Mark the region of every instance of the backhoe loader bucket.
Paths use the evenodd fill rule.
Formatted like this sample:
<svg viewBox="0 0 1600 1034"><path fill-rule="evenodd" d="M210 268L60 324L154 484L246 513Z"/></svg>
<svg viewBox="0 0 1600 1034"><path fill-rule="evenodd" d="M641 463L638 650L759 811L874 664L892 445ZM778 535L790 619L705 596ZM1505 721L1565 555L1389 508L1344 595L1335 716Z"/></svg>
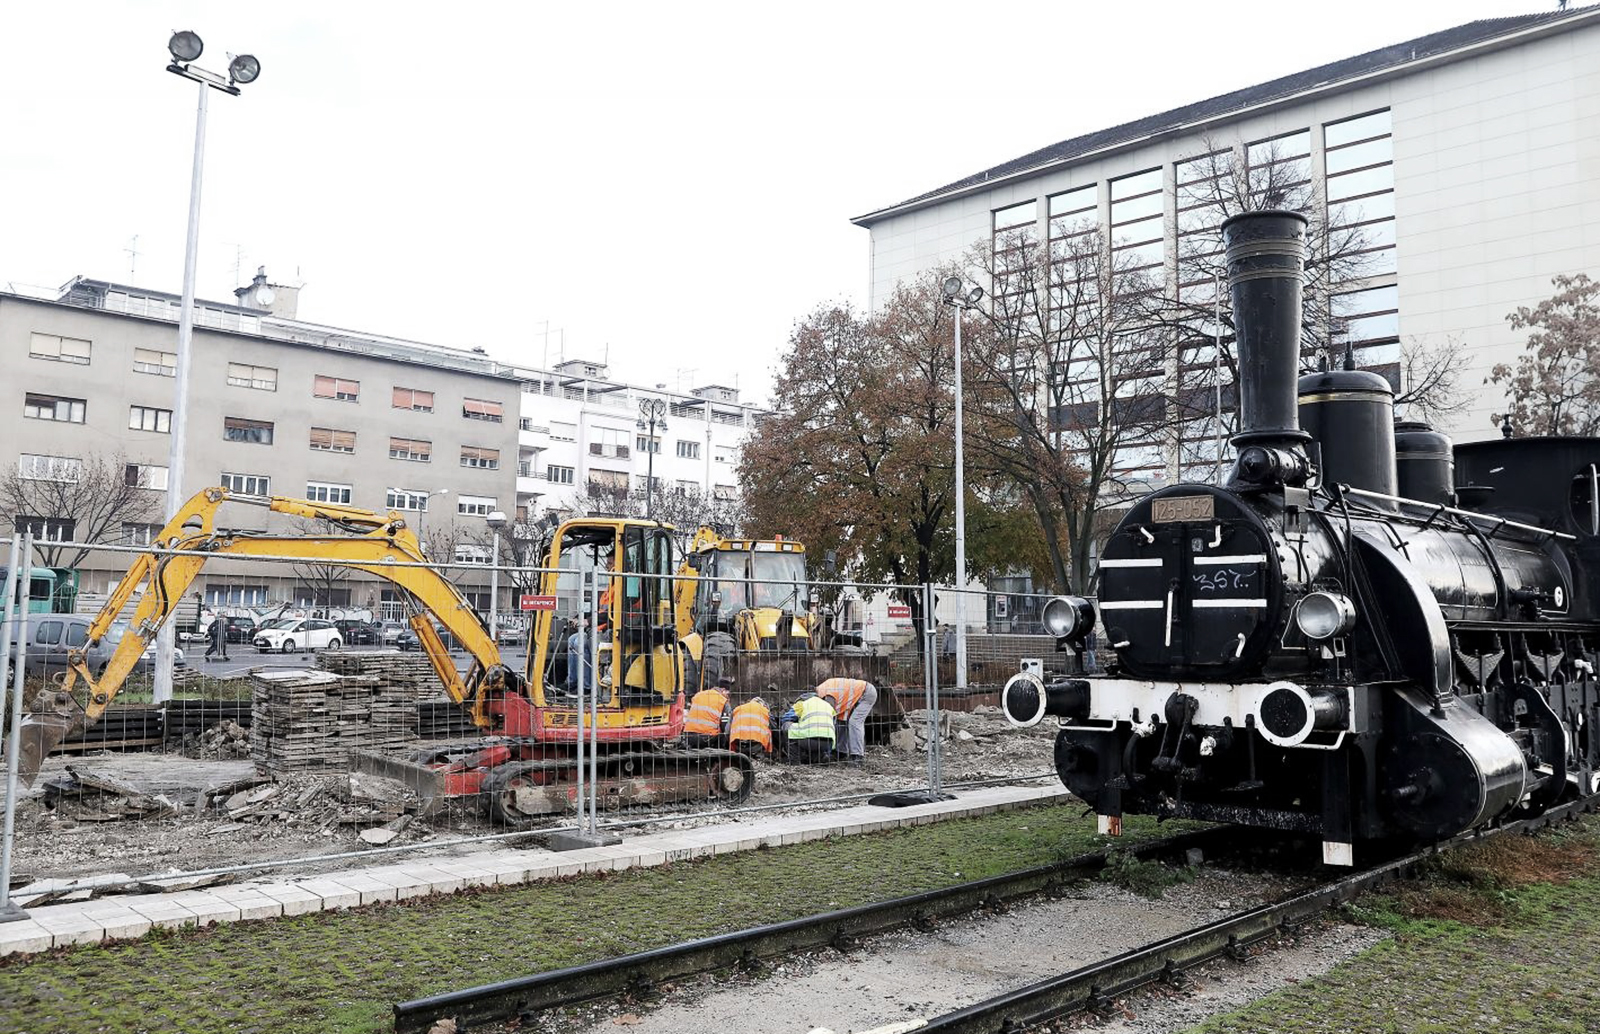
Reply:
<svg viewBox="0 0 1600 1034"><path fill-rule="evenodd" d="M76 715L47 711L28 715L23 719L19 732L20 743L18 777L24 787L31 788L44 760L72 730L78 720Z"/></svg>
<svg viewBox="0 0 1600 1034"><path fill-rule="evenodd" d="M446 798L443 772L434 767L366 751L351 751L349 759L350 771L393 780L417 794L421 800L417 818L425 818L438 809Z"/></svg>

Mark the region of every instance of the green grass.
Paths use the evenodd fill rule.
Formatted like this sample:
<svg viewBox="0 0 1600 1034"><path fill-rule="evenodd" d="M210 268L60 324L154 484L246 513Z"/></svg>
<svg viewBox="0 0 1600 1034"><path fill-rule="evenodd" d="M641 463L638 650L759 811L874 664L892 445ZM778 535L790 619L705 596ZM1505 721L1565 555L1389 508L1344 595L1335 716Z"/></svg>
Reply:
<svg viewBox="0 0 1600 1034"><path fill-rule="evenodd" d="M1193 1030L1207 1034L1331 1034L1349 1031L1419 1034L1520 1030L1548 1034L1600 1031L1600 862L1600 822L1592 820L1535 838L1503 837L1476 850L1446 856L1420 878L1383 893L1366 896L1346 909L1347 918L1389 929L1394 936L1322 975L1272 994L1234 1012L1215 1017Z"/></svg>
<svg viewBox="0 0 1600 1034"><path fill-rule="evenodd" d="M780 849L735 853L691 862L357 910L154 935L134 942L62 950L46 956L0 960L0 1029L42 1034L163 1031L364 1034L390 1029L390 1005L397 1001L594 960L814 912L819 871L832 892L826 906L845 908L1072 857L1104 844L1078 805L1029 808L881 833L813 842ZM1185 826L1129 818L1124 841L1166 836Z"/></svg>

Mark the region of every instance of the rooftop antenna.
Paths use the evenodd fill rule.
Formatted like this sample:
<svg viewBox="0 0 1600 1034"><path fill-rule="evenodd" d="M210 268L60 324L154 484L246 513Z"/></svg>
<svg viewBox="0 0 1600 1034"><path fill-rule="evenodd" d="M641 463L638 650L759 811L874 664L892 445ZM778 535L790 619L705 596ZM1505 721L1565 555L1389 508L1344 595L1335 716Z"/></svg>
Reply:
<svg viewBox="0 0 1600 1034"><path fill-rule="evenodd" d="M124 249L130 256L129 279L129 285L135 284L136 266L136 260L140 253L137 248L138 234L134 234L131 239L128 247Z"/></svg>

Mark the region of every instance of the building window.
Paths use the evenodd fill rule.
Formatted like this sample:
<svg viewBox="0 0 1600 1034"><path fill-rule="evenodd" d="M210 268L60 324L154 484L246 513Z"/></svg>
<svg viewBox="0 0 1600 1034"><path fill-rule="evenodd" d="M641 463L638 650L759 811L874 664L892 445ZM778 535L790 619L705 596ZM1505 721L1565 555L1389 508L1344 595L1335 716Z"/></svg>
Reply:
<svg viewBox="0 0 1600 1034"><path fill-rule="evenodd" d="M165 492L169 483L169 468L163 465L125 464L124 481L127 486Z"/></svg>
<svg viewBox="0 0 1600 1034"><path fill-rule="evenodd" d="M498 469L500 465L499 450L469 446L461 446L460 466L487 469Z"/></svg>
<svg viewBox="0 0 1600 1034"><path fill-rule="evenodd" d="M726 464L735 462L735 452L731 447L721 446L714 446L714 461L717 463Z"/></svg>
<svg viewBox="0 0 1600 1034"><path fill-rule="evenodd" d="M491 497L481 497L462 495L458 497L458 515L486 517L496 509L496 500Z"/></svg>
<svg viewBox="0 0 1600 1034"><path fill-rule="evenodd" d="M678 440L676 444L676 454L679 458L692 459L700 459L700 442L685 440Z"/></svg>
<svg viewBox="0 0 1600 1034"><path fill-rule="evenodd" d="M1397 269L1396 251L1392 124L1391 112L1384 110L1324 125L1325 158L1330 242L1331 248L1357 256L1357 274L1365 277L1396 273Z"/></svg>
<svg viewBox="0 0 1600 1034"><path fill-rule="evenodd" d="M260 390L275 391L277 384L277 369L240 363L229 363L227 371L227 383L232 386L236 386Z"/></svg>
<svg viewBox="0 0 1600 1034"><path fill-rule="evenodd" d="M389 454L391 458L420 462L429 462L431 458L431 441L419 440L396 437L390 437Z"/></svg>
<svg viewBox="0 0 1600 1034"><path fill-rule="evenodd" d="M87 340L65 337L57 335L34 333L31 335L29 353L31 357L86 365L90 363L91 342Z"/></svg>
<svg viewBox="0 0 1600 1034"><path fill-rule="evenodd" d="M1333 295L1331 302L1331 312L1334 322L1335 340L1344 340L1345 347L1354 349L1358 366L1386 376L1398 389L1400 367L1398 289L1395 285Z"/></svg>
<svg viewBox="0 0 1600 1034"><path fill-rule="evenodd" d="M393 388L392 407L419 412L432 412L434 408L434 392L397 386Z"/></svg>
<svg viewBox="0 0 1600 1034"><path fill-rule="evenodd" d="M313 482L307 482L305 498L311 501L338 504L350 504L352 497L352 486L344 484Z"/></svg>
<svg viewBox="0 0 1600 1034"><path fill-rule="evenodd" d="M588 476L588 483L593 488L621 492L627 492L629 488L629 476L626 472L606 470L590 470Z"/></svg>
<svg viewBox="0 0 1600 1034"><path fill-rule="evenodd" d="M130 406L129 428L170 434L172 411L158 408L139 406Z"/></svg>
<svg viewBox="0 0 1600 1034"><path fill-rule="evenodd" d="M133 370L137 372L170 377L175 376L176 354L153 349L135 348L134 353Z"/></svg>
<svg viewBox="0 0 1600 1034"><path fill-rule="evenodd" d="M211 607L228 606L243 607L265 605L268 601L268 589L264 586L208 585L205 591L205 601Z"/></svg>
<svg viewBox="0 0 1600 1034"><path fill-rule="evenodd" d="M33 393L25 393L24 417L28 418L77 423L85 423L86 400Z"/></svg>
<svg viewBox="0 0 1600 1034"><path fill-rule="evenodd" d="M122 523L122 540L124 544L134 546L148 546L152 544L162 529L162 525L147 523Z"/></svg>
<svg viewBox="0 0 1600 1034"><path fill-rule="evenodd" d="M387 492L386 508L393 510L404 510L422 512L426 511L429 498L429 492L410 490L399 488L389 488Z"/></svg>
<svg viewBox="0 0 1600 1034"><path fill-rule="evenodd" d="M589 443L589 452L593 455L624 459L630 457L630 446L628 442L628 432L611 428L594 428L592 439Z"/></svg>
<svg viewBox="0 0 1600 1034"><path fill-rule="evenodd" d="M355 402L359 397L359 382L345 379L317 374L314 378L313 397Z"/></svg>
<svg viewBox="0 0 1600 1034"><path fill-rule="evenodd" d="M737 490L736 486L723 484L716 484L713 493L715 501L724 502L734 501L737 497Z"/></svg>
<svg viewBox="0 0 1600 1034"><path fill-rule="evenodd" d="M577 424L552 421L550 425L550 436L553 441L560 441L571 442L576 441L577 433Z"/></svg>
<svg viewBox="0 0 1600 1034"><path fill-rule="evenodd" d="M223 472L220 476L221 485L231 493L241 495L266 496L271 494L270 478L265 475Z"/></svg>
<svg viewBox="0 0 1600 1034"><path fill-rule="evenodd" d="M31 532L37 540L52 542L67 542L72 541L75 528L75 521L68 518L62 518L19 515L13 521L14 532L19 533Z"/></svg>
<svg viewBox="0 0 1600 1034"><path fill-rule="evenodd" d="M1164 202L1162 169L1158 168L1111 181L1111 207L1112 268L1117 274L1140 275L1159 283L1162 278L1161 268L1164 260Z"/></svg>
<svg viewBox="0 0 1600 1034"><path fill-rule="evenodd" d="M635 448L641 453L650 453L659 455L661 451L661 442L659 438L654 438L644 435L637 435L635 441Z"/></svg>
<svg viewBox="0 0 1600 1034"><path fill-rule="evenodd" d="M243 443L272 445L274 437L274 424L270 422L225 416L224 427L224 438L229 441Z"/></svg>
<svg viewBox="0 0 1600 1034"><path fill-rule="evenodd" d="M553 465L546 465L546 479L553 483L570 485L574 483L575 468L571 466Z"/></svg>
<svg viewBox="0 0 1600 1034"><path fill-rule="evenodd" d="M313 450L346 453L354 453L356 440L356 431L316 427L311 427L308 446Z"/></svg>
<svg viewBox="0 0 1600 1034"><path fill-rule="evenodd" d="M681 496L685 496L693 494L699 491L700 487L698 482L689 480L678 480L675 485L674 492Z"/></svg>
<svg viewBox="0 0 1600 1034"><path fill-rule="evenodd" d="M472 543L462 543L456 545L454 549L454 561L461 564L478 564L487 565L492 562L490 546Z"/></svg>
<svg viewBox="0 0 1600 1034"><path fill-rule="evenodd" d="M66 483L76 483L81 476L82 460L77 458L28 454L21 454L19 458L19 477L25 480L51 481Z"/></svg>
<svg viewBox="0 0 1600 1034"><path fill-rule="evenodd" d="M463 416L467 418L499 423L503 421L503 403L493 401L467 398L463 400Z"/></svg>

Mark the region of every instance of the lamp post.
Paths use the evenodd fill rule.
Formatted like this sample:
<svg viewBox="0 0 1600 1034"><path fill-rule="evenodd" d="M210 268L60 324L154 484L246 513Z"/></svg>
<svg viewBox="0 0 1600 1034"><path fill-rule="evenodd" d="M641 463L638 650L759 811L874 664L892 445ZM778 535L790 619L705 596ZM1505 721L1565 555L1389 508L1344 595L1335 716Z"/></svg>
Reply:
<svg viewBox="0 0 1600 1034"><path fill-rule="evenodd" d="M436 496L448 495L451 490L446 488L428 493L423 499L422 504L418 511L417 528L417 538L425 556L427 552L426 544L423 539L424 515L431 499Z"/></svg>
<svg viewBox="0 0 1600 1034"><path fill-rule="evenodd" d="M491 588L490 631L492 640L498 644L498 555L500 543L500 533L507 523L507 517L504 512L496 510L487 515L486 522L493 532L493 542L491 556Z"/></svg>
<svg viewBox="0 0 1600 1034"><path fill-rule="evenodd" d="M167 70L199 84L195 145L193 159L175 373L174 402L169 449L166 516L170 520L184 501L183 470L186 435L187 402L198 243L198 236L208 96L212 88L238 97L240 85L253 83L260 75L260 62L248 53L231 57L226 77L192 65L204 50L200 37L192 31L177 31L170 37L168 47L171 57ZM168 621L158 634L153 699L157 704L171 699L173 690L174 626Z"/></svg>
<svg viewBox="0 0 1600 1034"><path fill-rule="evenodd" d="M656 450L655 434L658 429L663 431L667 429L666 416L668 405L664 399L657 397L640 399L637 428L646 432L647 472L647 519L653 517L653 495L654 491L653 460Z"/></svg>
<svg viewBox="0 0 1600 1034"><path fill-rule="evenodd" d="M955 311L954 352L955 384L955 479L956 620L956 688L967 688L967 631L965 617L965 593L967 582L965 539L963 406L961 330L964 310L976 307L983 295L983 288L974 286L963 295L964 279L953 274L943 282L944 299ZM935 616L930 614L924 619L931 622Z"/></svg>

